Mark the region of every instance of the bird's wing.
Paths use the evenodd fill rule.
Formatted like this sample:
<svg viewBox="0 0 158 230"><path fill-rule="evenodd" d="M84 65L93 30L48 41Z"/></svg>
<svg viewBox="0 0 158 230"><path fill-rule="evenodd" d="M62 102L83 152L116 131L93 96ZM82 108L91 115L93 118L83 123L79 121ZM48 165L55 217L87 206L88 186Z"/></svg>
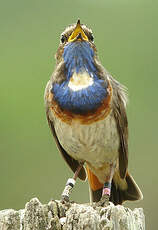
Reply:
<svg viewBox="0 0 158 230"><path fill-rule="evenodd" d="M75 173L75 172L79 165L80 165L78 161L74 159L70 156L68 154L61 145L56 134L53 122L50 118L49 115L49 106L50 102L47 101L48 95L50 92L49 88L50 84L50 82L49 81L46 87L45 94L44 99L45 97L46 114L46 115L48 122L50 128L54 138L59 151L63 157L64 159L67 163L74 173ZM81 180L85 180L86 178L86 172L84 168L85 167L82 167L78 176Z"/></svg>
<svg viewBox="0 0 158 230"><path fill-rule="evenodd" d="M128 124L126 112L126 108L125 110L127 98L126 97L126 91L125 87L118 83L116 80L112 79L111 80L113 91L113 111L117 126L117 128L119 135L120 139L119 154L119 170L121 178L125 178L127 170L128 164Z"/></svg>

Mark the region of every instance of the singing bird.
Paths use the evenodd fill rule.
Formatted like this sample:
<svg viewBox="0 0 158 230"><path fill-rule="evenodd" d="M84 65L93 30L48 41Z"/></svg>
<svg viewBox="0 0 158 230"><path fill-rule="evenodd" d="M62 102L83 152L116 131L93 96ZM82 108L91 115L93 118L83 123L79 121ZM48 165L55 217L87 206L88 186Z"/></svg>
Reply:
<svg viewBox="0 0 158 230"><path fill-rule="evenodd" d="M51 130L58 148L64 159L75 174L73 178L68 180L63 195L69 197L69 191L74 184L77 177L82 180L86 180L87 174L90 188L90 200L97 203L105 198L111 201L116 205L128 200L140 200L143 196L139 188L127 169L128 163L128 124L126 112L126 105L127 101L126 88L112 77L101 64L98 57L93 35L92 30L78 20L76 24L69 25L61 35L60 43L56 55L56 66L51 78L48 82L45 91L45 100L46 114L49 126Z"/></svg>

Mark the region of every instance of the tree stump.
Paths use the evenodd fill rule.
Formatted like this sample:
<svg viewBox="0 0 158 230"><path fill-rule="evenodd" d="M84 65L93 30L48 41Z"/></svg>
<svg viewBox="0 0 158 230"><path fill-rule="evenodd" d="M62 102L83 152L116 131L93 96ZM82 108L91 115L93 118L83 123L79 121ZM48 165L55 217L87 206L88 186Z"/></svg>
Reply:
<svg viewBox="0 0 158 230"><path fill-rule="evenodd" d="M4 210L0 211L0 230L79 230L141 230L145 230L145 219L142 208L137 208L132 211L132 210L121 205L116 206L110 202L110 205L106 207L96 207L89 204L84 204L70 203L69 207L65 204L62 204L60 201L54 200L51 201L47 204L42 205L37 198L33 198L25 205L25 209L17 211L12 209Z"/></svg>

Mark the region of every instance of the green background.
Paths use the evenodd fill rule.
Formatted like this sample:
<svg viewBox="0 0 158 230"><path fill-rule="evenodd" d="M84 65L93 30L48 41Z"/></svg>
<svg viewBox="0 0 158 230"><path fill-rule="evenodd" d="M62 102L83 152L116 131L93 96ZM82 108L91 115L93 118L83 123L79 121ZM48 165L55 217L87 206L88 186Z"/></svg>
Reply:
<svg viewBox="0 0 158 230"><path fill-rule="evenodd" d="M158 114L157 89L158 85L157 66L157 42L158 36L157 27L158 17L156 1L148 0L82 0L78 1L70 0L55 1L51 0L16 0L12 1L6 0L0 0L0 209L12 208L17 209L23 208L25 203L33 197L38 197L42 203L48 202L51 198L59 199L66 181L72 174L58 152L56 148L46 121L43 97L45 86L54 68L55 62L54 58L59 42L60 34L68 24L76 22L78 18L93 29L96 44L101 62L114 77L129 88L129 95L128 116L129 122L129 169L142 190L144 195L144 201L125 204L132 208L143 207L145 212L147 229L157 229L158 168L157 163L158 159L157 120ZM88 202L88 185L78 180L71 198L78 202Z"/></svg>

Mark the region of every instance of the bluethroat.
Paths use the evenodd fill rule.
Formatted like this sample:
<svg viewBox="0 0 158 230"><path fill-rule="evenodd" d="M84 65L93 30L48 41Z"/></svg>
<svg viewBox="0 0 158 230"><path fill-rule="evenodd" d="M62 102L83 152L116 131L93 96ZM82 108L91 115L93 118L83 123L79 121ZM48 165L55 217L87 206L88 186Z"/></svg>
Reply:
<svg viewBox="0 0 158 230"><path fill-rule="evenodd" d="M56 61L55 69L50 79L47 84L45 91L45 100L46 114L49 126L51 130L57 146L64 159L67 163L74 173L74 176L68 180L62 195L62 199L68 201L70 192L78 176L83 181L88 175L88 179L90 190L90 198L91 202L97 202L103 205L110 200L116 205L128 200L140 200L143 196L139 188L133 178L129 173L127 169L128 165L128 124L126 112L126 105L127 101L126 88L112 77L101 64L98 57L93 35L91 29L84 25L78 20L76 24L68 26L61 35L60 43L55 57Z"/></svg>

